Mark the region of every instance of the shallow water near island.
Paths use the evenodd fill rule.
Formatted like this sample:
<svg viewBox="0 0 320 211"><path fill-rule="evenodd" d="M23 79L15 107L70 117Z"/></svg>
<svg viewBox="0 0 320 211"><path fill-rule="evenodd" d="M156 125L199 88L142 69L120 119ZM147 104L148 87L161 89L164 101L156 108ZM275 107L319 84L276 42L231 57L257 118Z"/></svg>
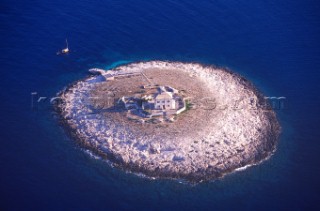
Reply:
<svg viewBox="0 0 320 211"><path fill-rule="evenodd" d="M230 2L144 1L103 2L69 1L40 2L34 3L18 1L3 1L3 12L0 16L1 28L1 61L3 76L0 83L1 91L1 142L0 154L2 170L0 185L3 210L19 210L23 209L42 210L77 209L81 210L96 209L187 209L263 210L280 209L314 209L318 207L320 162L318 140L320 135L317 129L319 112L319 82L320 55L317 2L307 1ZM38 92L39 96L52 97L65 86L88 75L88 67L112 67L120 63L141 60L163 60L197 62L227 67L249 79L265 96L286 96L288 108L276 111L283 130L276 151L269 160L214 181L192 185L178 182L174 180L149 179L126 172L106 164L104 160L94 158L83 150L60 126L48 101L40 102L36 110L30 109L30 92ZM64 40L67 36L72 53L62 56L56 56L56 51L64 47Z"/></svg>

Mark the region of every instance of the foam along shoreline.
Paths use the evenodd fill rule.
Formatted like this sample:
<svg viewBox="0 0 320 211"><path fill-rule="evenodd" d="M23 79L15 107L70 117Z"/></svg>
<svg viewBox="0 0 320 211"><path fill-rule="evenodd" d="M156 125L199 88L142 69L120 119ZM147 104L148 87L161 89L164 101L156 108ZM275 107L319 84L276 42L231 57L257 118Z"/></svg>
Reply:
<svg viewBox="0 0 320 211"><path fill-rule="evenodd" d="M251 83L239 75L227 70L195 63L190 63L155 61L126 64L113 69L115 73L124 73L143 72L158 83L167 83L184 91L194 105L190 110L177 117L177 121L160 125L154 124L138 124L128 120L123 112L114 112L106 108L98 110L96 108L99 101L91 100L103 95L111 91L117 93L128 89L129 84L119 79L114 81L101 80L101 76L111 72L101 72L101 75L95 75L74 83L58 94L60 100L56 102L55 107L66 129L81 143L95 153L110 161L117 166L136 173L142 173L150 177L185 179L194 182L215 179L249 165L254 165L271 156L276 147L280 131L280 126L273 111L264 109L257 105L266 103L262 94L258 92ZM211 109L205 108L208 98L213 99L216 106ZM241 110L234 107L235 101L241 106ZM131 86L137 85L140 79ZM134 81L136 79L122 79Z"/></svg>

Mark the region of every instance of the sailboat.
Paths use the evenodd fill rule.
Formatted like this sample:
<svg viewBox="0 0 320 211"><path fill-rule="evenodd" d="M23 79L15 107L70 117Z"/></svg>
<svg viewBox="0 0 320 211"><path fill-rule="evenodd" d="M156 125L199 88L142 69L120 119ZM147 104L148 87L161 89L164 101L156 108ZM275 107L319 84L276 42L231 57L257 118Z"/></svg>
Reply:
<svg viewBox="0 0 320 211"><path fill-rule="evenodd" d="M70 52L68 51L70 51L68 47L68 42L66 38L66 48L62 49L61 51L57 52L57 55L62 54L66 54Z"/></svg>

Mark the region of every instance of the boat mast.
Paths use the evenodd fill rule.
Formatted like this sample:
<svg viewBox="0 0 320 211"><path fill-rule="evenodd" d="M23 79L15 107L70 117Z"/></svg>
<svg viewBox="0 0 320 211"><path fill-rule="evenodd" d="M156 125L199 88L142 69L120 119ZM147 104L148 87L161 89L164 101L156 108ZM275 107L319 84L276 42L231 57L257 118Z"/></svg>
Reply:
<svg viewBox="0 0 320 211"><path fill-rule="evenodd" d="M66 38L66 45L67 45L66 49L68 49L68 43Z"/></svg>

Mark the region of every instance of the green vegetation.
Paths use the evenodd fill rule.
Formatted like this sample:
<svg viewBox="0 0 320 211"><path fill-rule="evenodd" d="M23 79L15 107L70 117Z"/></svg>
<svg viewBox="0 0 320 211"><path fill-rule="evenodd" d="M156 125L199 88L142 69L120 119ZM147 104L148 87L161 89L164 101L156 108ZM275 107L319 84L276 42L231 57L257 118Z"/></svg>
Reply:
<svg viewBox="0 0 320 211"><path fill-rule="evenodd" d="M190 100L187 100L185 101L186 105L186 111L191 109L193 106L193 104L188 101Z"/></svg>

